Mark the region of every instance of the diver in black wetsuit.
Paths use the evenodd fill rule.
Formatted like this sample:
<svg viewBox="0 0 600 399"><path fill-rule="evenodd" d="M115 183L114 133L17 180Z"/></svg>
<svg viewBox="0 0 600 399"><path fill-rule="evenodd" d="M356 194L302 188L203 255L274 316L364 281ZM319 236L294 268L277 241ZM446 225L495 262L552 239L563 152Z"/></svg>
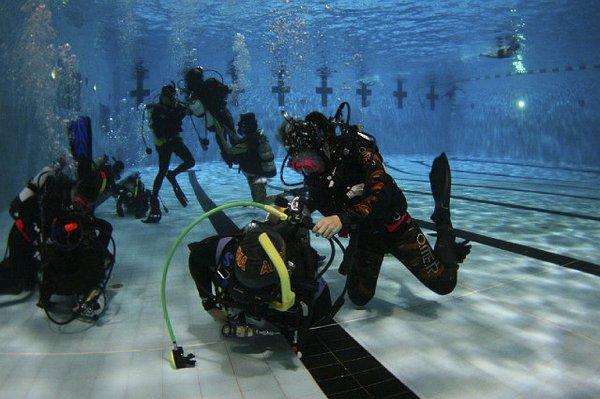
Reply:
<svg viewBox="0 0 600 399"><path fill-rule="evenodd" d="M187 200L176 179L177 175L195 166L195 161L191 153L181 138L182 124L183 119L190 114L190 110L176 100L176 88L172 85L167 85L162 88L158 103L149 105L150 115L150 126L154 134L156 148L159 158L159 169L154 181L150 203L150 211L145 223L158 223L162 217L158 196L163 181L166 176L173 187L176 196L182 205L187 207ZM182 159L182 163L173 170L169 171L170 160L173 153Z"/></svg>
<svg viewBox="0 0 600 399"><path fill-rule="evenodd" d="M239 165L240 171L244 173L248 183L253 201L266 204L269 200L266 192L267 178L276 176L276 167L274 163L274 154L266 136L262 129L258 129L258 124L254 113L245 113L240 115L238 126L239 141L235 145L231 146L227 142L223 142L222 151L222 155L227 159L228 163Z"/></svg>
<svg viewBox="0 0 600 399"><path fill-rule="evenodd" d="M500 58L498 59L507 58L511 58L517 54L521 47L517 36L511 37L508 45L504 45L499 43L497 50L492 52L481 54L481 56L492 58Z"/></svg>
<svg viewBox="0 0 600 399"><path fill-rule="evenodd" d="M149 204L151 196L151 191L145 188L139 173L134 173L126 178L125 180L117 185L117 191L116 212L119 217L125 217L125 210L133 214L137 219L143 218L149 210Z"/></svg>
<svg viewBox="0 0 600 399"><path fill-rule="evenodd" d="M336 136L336 125L321 113L312 111L303 121L287 119L280 129L279 135L290 156L289 166L304 175L304 182L309 194L307 205L309 211L319 210L324 216L313 228L313 232L328 238L340 232L350 237L350 242L339 270L348 275L348 293L351 300L358 306L366 305L374 295L381 264L386 253L391 253L407 267L422 283L435 292L442 295L452 292L456 285L458 264L464 260L471 248L466 242L456 243L450 216L450 172L446 156L442 153L433 163L430 179L436 205L432 220L436 223L437 239L433 251L426 237L408 213L406 199L391 176L386 173L381 156L373 137L363 132L359 127L341 123L342 134Z"/></svg>
<svg viewBox="0 0 600 399"><path fill-rule="evenodd" d="M121 175L125 168L124 163L121 161L113 158L113 162L111 163L107 155L105 155L96 159L95 159L92 165L93 170L105 175L107 180L106 183L105 191L109 193L112 197L117 197L118 193L117 186L117 181L121 179Z"/></svg>
<svg viewBox="0 0 600 399"><path fill-rule="evenodd" d="M227 85L214 78L204 79L204 70L200 67L196 67L187 71L184 77L189 107L194 116L201 118L204 117L207 130L215 132L218 146L219 145L223 159L231 166L231 161L227 154L226 147L229 145L234 145L238 143L240 138L236 133L234 124L234 120L231 113L227 107L227 96L231 91Z"/></svg>
<svg viewBox="0 0 600 399"><path fill-rule="evenodd" d="M269 222L254 222L243 232L230 236L211 236L199 242L190 244L189 271L194 280L204 308L215 320L226 323L232 335L246 337L275 328L285 335L297 350L305 343L310 325L328 320L331 304L329 288L322 277L317 278L317 253L310 247L306 229L284 223L275 224ZM279 258L284 269L283 273L277 267L275 258ZM272 252L265 243L265 238L272 246ZM284 279L290 281L286 292ZM216 293L213 289L213 285L218 288Z"/></svg>
<svg viewBox="0 0 600 399"><path fill-rule="evenodd" d="M17 294L24 290L32 290L37 282L37 275L40 264L40 257L41 233L48 234L49 227L47 221L58 215L68 205L71 188L74 182L63 173L65 165L64 160L60 160L51 166L44 167L37 175L30 179L26 185L10 204L9 213L14 222L9 234L7 245L7 255L0 265L0 292L6 293Z"/></svg>

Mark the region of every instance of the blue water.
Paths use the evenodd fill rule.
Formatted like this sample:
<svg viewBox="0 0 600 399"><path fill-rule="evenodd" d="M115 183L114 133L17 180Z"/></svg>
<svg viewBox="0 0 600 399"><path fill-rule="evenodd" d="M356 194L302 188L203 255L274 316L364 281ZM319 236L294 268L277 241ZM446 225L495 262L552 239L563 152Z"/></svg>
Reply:
<svg viewBox="0 0 600 399"><path fill-rule="evenodd" d="M331 115L341 100L352 104L352 119L378 138L383 153L431 155L443 151L459 156L525 160L548 164L600 166L596 155L600 146L599 124L600 46L600 3L593 1L487 1L483 2L361 1L264 1L258 2L212 1L118 0L106 1L31 0L4 2L0 5L0 71L4 78L0 90L0 105L3 110L0 120L0 148L7 156L3 163L7 172L1 198L9 198L25 178L65 149L66 143L60 119L88 113L94 121L96 151L125 159L129 165L154 163L156 159L144 157L139 131L141 116L128 92L135 88L133 69L137 59L149 70L144 85L153 92L144 100L149 103L163 84L181 79L183 68L198 65L219 70L234 87L237 105L229 104L234 115L252 110L270 137L280 122L277 97L272 91L278 69L285 68L284 82L290 88L284 108L297 117L316 109ZM521 46L518 55L501 60L479 56L515 39ZM199 161L219 159L215 146L205 153L200 150L191 125L186 124L185 136ZM330 68L328 106L323 108L315 88L321 84L317 68ZM362 81L372 91L365 108L356 92ZM400 109L393 94L400 78L406 95ZM438 97L432 112L427 96L432 85ZM228 71L234 64L239 79L234 83Z"/></svg>

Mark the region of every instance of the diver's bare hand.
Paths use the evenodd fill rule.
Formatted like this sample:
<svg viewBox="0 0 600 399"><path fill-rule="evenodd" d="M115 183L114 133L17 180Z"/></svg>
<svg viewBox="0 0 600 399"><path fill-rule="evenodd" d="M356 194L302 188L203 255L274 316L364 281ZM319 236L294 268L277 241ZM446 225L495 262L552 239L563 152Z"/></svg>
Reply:
<svg viewBox="0 0 600 399"><path fill-rule="evenodd" d="M342 227L342 223L340 219L337 215L331 215L323 218L316 223L312 230L315 234L320 235L328 239L335 235L340 231Z"/></svg>

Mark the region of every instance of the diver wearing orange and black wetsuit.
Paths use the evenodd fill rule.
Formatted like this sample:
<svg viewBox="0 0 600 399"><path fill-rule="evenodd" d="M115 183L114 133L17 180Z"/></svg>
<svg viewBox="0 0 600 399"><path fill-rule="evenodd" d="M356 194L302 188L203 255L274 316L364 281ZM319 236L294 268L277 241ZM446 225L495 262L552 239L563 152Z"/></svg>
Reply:
<svg viewBox="0 0 600 399"><path fill-rule="evenodd" d="M448 171L447 178L443 175L440 184L434 184L433 180L439 180L440 176L432 176L432 186L440 198L436 199L436 210L432 218L436 223L438 234L436 248L432 249L425 236L408 213L406 198L391 176L386 173L381 155L373 138L355 126L349 126L344 134L335 137L329 120L320 113L313 112L307 116L306 121L280 130L280 135L291 157L290 166L304 173L304 182L309 194L306 206L311 212L317 210L325 216L337 215L342 225L341 235L346 232L351 239L340 269L349 276L348 293L351 300L357 305L366 305L374 295L380 269L385 253L391 253L407 267L422 283L435 292L442 295L452 292L456 285L458 264L464 260L470 248L466 243L456 244L450 220L449 203L449 169L444 153L434 163L435 175ZM293 136L303 129L309 130L299 134L304 137L296 141ZM321 170L308 171L310 165L322 165ZM321 136L319 140L305 139L311 135Z"/></svg>

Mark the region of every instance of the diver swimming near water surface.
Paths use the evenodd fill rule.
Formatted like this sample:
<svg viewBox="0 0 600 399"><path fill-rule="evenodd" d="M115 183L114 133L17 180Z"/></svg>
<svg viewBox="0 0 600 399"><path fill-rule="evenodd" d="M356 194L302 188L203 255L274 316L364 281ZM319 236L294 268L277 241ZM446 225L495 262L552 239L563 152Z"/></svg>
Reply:
<svg viewBox="0 0 600 399"><path fill-rule="evenodd" d="M312 231L327 238L339 234L351 238L339 271L348 275L348 294L353 303L360 306L367 304L375 293L379 273L385 253L391 253L407 267L422 283L435 292L442 295L452 292L457 282L458 264L464 261L470 250L467 242L456 243L450 216L450 171L446 155L442 154L435 159L430 174L431 187L435 202L435 210L430 218L436 223L437 239L433 250L425 235L410 216L405 196L393 179L385 170L382 157L374 139L357 126L340 122L342 105L333 120L318 112L310 112L304 120L286 118L279 131L279 137L291 158L288 166L304 176L304 185L308 191L307 212L319 211L325 216L318 221ZM339 136L335 134L338 125L342 132Z"/></svg>
<svg viewBox="0 0 600 399"><path fill-rule="evenodd" d="M509 37L509 44L503 44L502 38L499 38L499 42L496 50L491 52L479 54L482 56L490 58L500 58L498 59L506 58L510 58L516 55L521 48L521 45L518 36L514 35Z"/></svg>

